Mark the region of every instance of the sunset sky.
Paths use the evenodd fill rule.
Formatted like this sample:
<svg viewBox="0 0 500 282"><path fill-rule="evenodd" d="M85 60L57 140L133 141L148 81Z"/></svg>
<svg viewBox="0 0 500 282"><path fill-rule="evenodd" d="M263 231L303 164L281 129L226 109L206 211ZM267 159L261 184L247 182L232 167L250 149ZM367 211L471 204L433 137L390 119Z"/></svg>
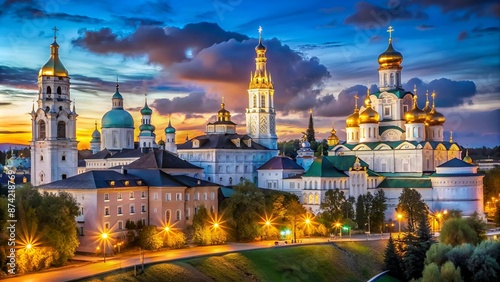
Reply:
<svg viewBox="0 0 500 282"><path fill-rule="evenodd" d="M333 120L340 139L345 140L345 116L352 112L355 94L364 95L367 85L375 92L378 79L377 56L387 48L388 25L394 26L393 46L404 55L402 77L404 88L411 91L416 83L421 108L425 91L436 90L438 110L448 118L445 124L446 140L452 130L454 141L469 147L500 145L500 44L500 4L493 0L455 0L323 1L256 1L234 0L196 1L98 1L63 0L40 1L26 0L0 0L0 143L28 144L31 137L31 122L29 114L36 95L38 70L49 58L54 25L60 30L57 36L60 58L71 76L71 95L76 101L79 148L88 148L95 121L99 124L104 113L110 109L117 77L125 106L135 118L136 137L140 123L139 109L143 106L145 93L154 112L152 119L158 139L165 138L163 131L168 122L168 114L172 114L172 124L177 130L177 142L204 133L206 122L213 121L223 96L239 133L245 133L244 111L248 101L247 90L250 74L255 68L254 61L259 25L263 28L264 44L267 48L268 68L272 75L275 88L278 134L281 141L299 137L307 127L309 108L313 111L317 139L328 138Z"/></svg>

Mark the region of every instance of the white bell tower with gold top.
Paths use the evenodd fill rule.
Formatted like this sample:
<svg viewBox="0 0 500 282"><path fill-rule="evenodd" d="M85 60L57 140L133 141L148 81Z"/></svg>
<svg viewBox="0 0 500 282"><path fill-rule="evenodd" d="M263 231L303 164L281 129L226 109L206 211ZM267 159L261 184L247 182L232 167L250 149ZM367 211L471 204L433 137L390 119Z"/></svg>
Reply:
<svg viewBox="0 0 500 282"><path fill-rule="evenodd" d="M246 111L246 122L247 134L257 143L271 149L276 150L278 138L276 134L276 116L274 106L274 89L271 74L267 72L266 65L267 59L265 55L266 49L262 42L262 28L259 26L259 44L255 47L256 55L256 68L255 72L250 74L250 82L248 91L249 105Z"/></svg>

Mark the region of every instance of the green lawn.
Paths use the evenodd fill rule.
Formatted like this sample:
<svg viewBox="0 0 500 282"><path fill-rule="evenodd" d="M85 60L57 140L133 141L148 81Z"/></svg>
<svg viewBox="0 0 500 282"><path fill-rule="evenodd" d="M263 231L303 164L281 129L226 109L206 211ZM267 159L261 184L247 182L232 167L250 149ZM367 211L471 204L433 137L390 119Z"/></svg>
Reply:
<svg viewBox="0 0 500 282"><path fill-rule="evenodd" d="M133 271L114 272L107 275L85 280L94 282L101 281L236 281L240 282L247 281L366 281L381 271L383 263L383 252L387 241L369 241L365 242L340 242L335 244L309 245L272 248L235 253L176 261L171 263L163 263L147 266L144 274L133 277Z"/></svg>

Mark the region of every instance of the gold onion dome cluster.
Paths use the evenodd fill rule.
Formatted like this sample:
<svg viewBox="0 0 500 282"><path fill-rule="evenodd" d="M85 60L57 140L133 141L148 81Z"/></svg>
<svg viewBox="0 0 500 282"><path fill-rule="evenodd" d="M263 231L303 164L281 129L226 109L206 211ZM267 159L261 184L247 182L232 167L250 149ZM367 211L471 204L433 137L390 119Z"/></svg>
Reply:
<svg viewBox="0 0 500 282"><path fill-rule="evenodd" d="M442 125L445 123L446 119L443 114L440 113L436 111L435 104L435 97L436 95L434 91L432 94L433 99L432 108L429 113L428 113L425 121L426 125L431 126L438 125Z"/></svg>
<svg viewBox="0 0 500 282"><path fill-rule="evenodd" d="M415 123L424 123L426 120L427 116L426 112L418 107L417 96L415 94L413 104L413 108L405 113L404 117L407 124Z"/></svg>
<svg viewBox="0 0 500 282"><path fill-rule="evenodd" d="M390 38L388 47L383 53L379 55L378 60L378 62L380 66L380 68L389 68L400 67L401 64L403 60L403 58L402 54L394 49L392 45L392 38Z"/></svg>
<svg viewBox="0 0 500 282"><path fill-rule="evenodd" d="M364 124L365 123L377 123L380 121L380 117L377 111L374 110L371 105L371 100L370 100L368 90L365 100L365 105L366 107L364 111L359 114L359 119L360 123Z"/></svg>

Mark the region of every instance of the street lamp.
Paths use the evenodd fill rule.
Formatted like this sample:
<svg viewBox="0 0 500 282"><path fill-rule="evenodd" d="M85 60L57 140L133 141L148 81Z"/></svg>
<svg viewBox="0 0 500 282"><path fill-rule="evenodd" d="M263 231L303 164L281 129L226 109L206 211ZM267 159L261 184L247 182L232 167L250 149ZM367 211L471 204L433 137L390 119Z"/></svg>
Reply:
<svg viewBox="0 0 500 282"><path fill-rule="evenodd" d="M31 250L33 247L34 246L30 243L29 242L26 246L27 251L28 250Z"/></svg>
<svg viewBox="0 0 500 282"><path fill-rule="evenodd" d="M398 233L398 237L400 236L401 230L401 224L402 214L398 213L397 215L398 221L398 228L399 232Z"/></svg>
<svg viewBox="0 0 500 282"><path fill-rule="evenodd" d="M311 220L308 218L306 218L305 222L308 233L308 237L310 237L310 226Z"/></svg>
<svg viewBox="0 0 500 282"><path fill-rule="evenodd" d="M342 236L341 229L340 231L341 224L337 222L335 225L335 227L337 227L339 232L340 240Z"/></svg>
<svg viewBox="0 0 500 282"><path fill-rule="evenodd" d="M104 257L103 261L105 264L106 260L106 246L108 237L108 233L105 232L101 234L101 238L103 239L103 249Z"/></svg>

